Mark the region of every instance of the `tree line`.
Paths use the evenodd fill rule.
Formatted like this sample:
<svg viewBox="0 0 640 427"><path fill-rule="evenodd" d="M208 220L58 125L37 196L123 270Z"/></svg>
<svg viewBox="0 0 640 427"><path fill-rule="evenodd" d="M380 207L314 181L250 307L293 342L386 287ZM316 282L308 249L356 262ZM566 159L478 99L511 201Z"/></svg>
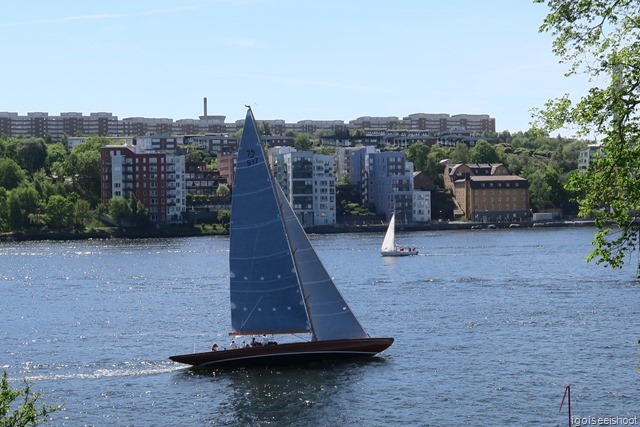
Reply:
<svg viewBox="0 0 640 427"><path fill-rule="evenodd" d="M128 199L115 198L109 202L109 210L100 203L100 148L113 141L103 137L91 137L68 152L65 141L50 144L41 138L22 138L0 137L0 232L25 230L54 231L88 231L97 230L104 225L102 219L108 216L117 224L143 229L150 226L147 209L132 196ZM550 208L565 208L569 206L572 195L564 186L576 170L580 150L586 147L587 142L559 137L553 138L535 131L511 133L506 131L501 133L484 133L473 147L458 142L454 147L428 146L423 143L416 143L405 149L408 160L413 162L415 171L424 171L433 178L436 185L442 187L443 160L466 163L504 163L513 174L529 179L530 184L531 205L534 210ZM319 141L308 136L296 138L300 150L313 148L328 155L332 150L319 146ZM211 167L215 167L215 158L191 151L187 156L189 160L204 160ZM224 186L219 193L228 194L228 188Z"/></svg>

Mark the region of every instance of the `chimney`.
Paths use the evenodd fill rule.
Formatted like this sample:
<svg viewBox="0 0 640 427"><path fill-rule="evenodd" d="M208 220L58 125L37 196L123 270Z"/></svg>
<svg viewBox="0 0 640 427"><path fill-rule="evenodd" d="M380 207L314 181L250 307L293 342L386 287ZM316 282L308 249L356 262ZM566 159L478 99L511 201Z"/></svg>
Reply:
<svg viewBox="0 0 640 427"><path fill-rule="evenodd" d="M207 117L207 99L208 98L204 97L204 116Z"/></svg>

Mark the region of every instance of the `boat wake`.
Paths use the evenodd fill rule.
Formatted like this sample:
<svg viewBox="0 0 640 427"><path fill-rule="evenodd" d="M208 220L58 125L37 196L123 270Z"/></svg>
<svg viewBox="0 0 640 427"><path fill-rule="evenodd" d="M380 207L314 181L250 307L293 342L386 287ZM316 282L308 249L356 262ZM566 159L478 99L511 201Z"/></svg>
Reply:
<svg viewBox="0 0 640 427"><path fill-rule="evenodd" d="M157 362L127 362L109 367L81 366L73 367L67 365L63 367L59 366L52 366L48 368L58 371L24 376L27 381L57 380L96 379L112 377L125 377L164 374L183 369L183 367L167 361ZM43 366L39 366L37 370L46 369L47 367Z"/></svg>

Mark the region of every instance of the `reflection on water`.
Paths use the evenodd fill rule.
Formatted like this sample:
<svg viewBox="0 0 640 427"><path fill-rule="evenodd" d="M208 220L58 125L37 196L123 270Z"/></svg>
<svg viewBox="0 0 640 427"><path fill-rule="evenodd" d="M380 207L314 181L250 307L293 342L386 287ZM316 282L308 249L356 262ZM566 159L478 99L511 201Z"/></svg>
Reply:
<svg viewBox="0 0 640 427"><path fill-rule="evenodd" d="M272 368L259 367L249 368L234 368L209 370L205 369L185 369L174 374L177 382L203 385L205 381L218 397L218 406L211 409L211 413L203 419L204 424L219 425L324 425L335 424L342 408L351 394L361 392L360 385L363 375L375 375L376 370L384 368L385 358L377 357L342 362L318 363Z"/></svg>
<svg viewBox="0 0 640 427"><path fill-rule="evenodd" d="M392 336L397 341L378 359L321 365L194 372L168 360L168 355L208 349L212 341L225 342L229 326L228 238L63 242L0 243L0 362L12 381L24 378L34 381L34 390L43 390L46 402L65 405L65 412L55 413L53 426L102 425L487 425L557 425L566 422L566 414L557 414L565 383L571 383L575 416L636 416L640 384L637 375L640 301L635 265L613 271L583 261L592 248L593 228L411 233L406 239L416 245L422 256L392 259L379 256L382 234L311 235L320 257L348 302L371 336Z"/></svg>

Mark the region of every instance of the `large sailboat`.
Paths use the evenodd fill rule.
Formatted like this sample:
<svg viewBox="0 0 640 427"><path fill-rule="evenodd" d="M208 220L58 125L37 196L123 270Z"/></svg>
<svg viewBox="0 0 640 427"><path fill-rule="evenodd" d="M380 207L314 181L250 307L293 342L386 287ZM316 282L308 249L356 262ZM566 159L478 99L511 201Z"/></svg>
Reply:
<svg viewBox="0 0 640 427"><path fill-rule="evenodd" d="M412 246L401 246L396 244L395 239L395 211L391 217L390 222L385 235L383 242L381 246L380 252L382 256L392 256L396 257L401 256L406 256L417 255L418 251Z"/></svg>
<svg viewBox="0 0 640 427"><path fill-rule="evenodd" d="M249 107L238 152L232 195L229 262L230 272L231 336L263 336L307 334L308 340L295 342L267 343L247 347L171 356L170 360L195 366L246 365L265 365L375 355L387 349L393 342L393 338L373 338L369 336L343 298L320 260L279 185L268 166L252 112Z"/></svg>

